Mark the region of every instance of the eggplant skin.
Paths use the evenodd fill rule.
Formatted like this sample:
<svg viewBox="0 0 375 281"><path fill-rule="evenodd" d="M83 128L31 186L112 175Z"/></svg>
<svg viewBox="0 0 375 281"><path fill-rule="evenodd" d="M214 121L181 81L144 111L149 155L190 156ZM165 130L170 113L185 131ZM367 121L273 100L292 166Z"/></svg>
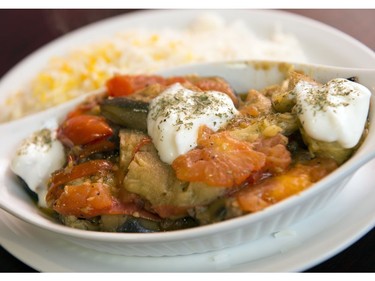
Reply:
<svg viewBox="0 0 375 281"><path fill-rule="evenodd" d="M123 223L117 227L116 232L135 233L149 233L158 232L173 231L177 230L190 228L197 227L198 225L197 221L190 217L185 217L175 220L169 220L167 219L159 222L137 217L127 216Z"/></svg>
<svg viewBox="0 0 375 281"><path fill-rule="evenodd" d="M100 105L101 114L110 121L122 127L132 129L143 131L147 131L147 117L149 109L149 103L141 101L131 99L123 97L118 97L120 98L105 99Z"/></svg>
<svg viewBox="0 0 375 281"><path fill-rule="evenodd" d="M21 186L23 187L26 192L30 197L35 204L37 204L38 200L38 194L31 189L29 187L25 181L19 176L16 176L16 178Z"/></svg>
<svg viewBox="0 0 375 281"><path fill-rule="evenodd" d="M197 227L199 225L198 221L191 217L185 217L174 220L168 219L160 220L156 221L140 217L135 217L131 215L103 215L88 219L83 219L72 216L66 216L60 215L58 218L63 224L73 228L84 230L107 232L134 233L149 233L171 231Z"/></svg>

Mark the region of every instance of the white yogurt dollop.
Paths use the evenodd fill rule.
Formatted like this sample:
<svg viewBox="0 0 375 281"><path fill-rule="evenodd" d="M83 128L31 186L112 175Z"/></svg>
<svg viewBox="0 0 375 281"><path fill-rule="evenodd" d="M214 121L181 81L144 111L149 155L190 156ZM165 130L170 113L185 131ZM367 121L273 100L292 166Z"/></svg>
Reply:
<svg viewBox="0 0 375 281"><path fill-rule="evenodd" d="M294 89L296 96L296 107L298 116L306 133L312 138L320 141L331 142L337 141L343 148L352 148L359 142L365 126L370 104L371 91L360 84L341 78L336 78L321 86L316 85L306 81L302 81L298 82Z"/></svg>
<svg viewBox="0 0 375 281"><path fill-rule="evenodd" d="M197 92L184 88L181 84L177 83L169 87L151 102L147 121L148 133L151 137L162 161L166 163L171 164L178 156L183 154L196 147L199 127L205 125L214 131L218 130L238 113L230 97L223 93L216 91Z"/></svg>
<svg viewBox="0 0 375 281"><path fill-rule="evenodd" d="M38 196L38 205L42 207L47 207L46 201L45 197L47 193L47 182L52 172L62 167L65 162L65 156L63 144L56 138L57 120L49 120L48 124L45 124L44 128L34 133L24 140L17 150L10 167L12 171L23 179L31 190L35 192Z"/></svg>

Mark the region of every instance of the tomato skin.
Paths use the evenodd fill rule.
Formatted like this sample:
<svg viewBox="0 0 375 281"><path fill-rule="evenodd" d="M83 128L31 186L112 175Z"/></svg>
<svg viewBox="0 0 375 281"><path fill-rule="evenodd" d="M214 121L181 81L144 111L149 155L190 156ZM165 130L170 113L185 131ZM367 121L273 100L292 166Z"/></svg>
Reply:
<svg viewBox="0 0 375 281"><path fill-rule="evenodd" d="M110 186L104 183L98 182L92 183L86 182L72 186L71 182L80 178L85 178L94 175L100 175L105 176L105 174L112 171L113 165L111 162L104 160L92 160L75 166L61 170L53 174L50 182L50 186L46 198L49 206L62 215L66 216L71 215L82 218L88 218L96 216L109 214L116 215L120 214L133 215L153 220L159 220L160 217L143 209L143 205L138 204L134 198L127 200L120 200L112 195L110 191Z"/></svg>
<svg viewBox="0 0 375 281"><path fill-rule="evenodd" d="M165 78L161 76L155 75L117 75L107 81L106 85L108 94L113 97L127 96L131 95L137 91L143 89L148 86L154 84L159 84L165 86L169 86L175 83L179 83L188 87L193 85L195 87L203 91L213 90L222 92L228 95L232 100L235 106L238 107L239 103L238 98L228 83L217 77L205 78L200 78L185 76L176 76Z"/></svg>
<svg viewBox="0 0 375 281"><path fill-rule="evenodd" d="M99 173L111 170L113 165L110 161L104 160L98 159L100 160L93 160L82 163L74 166L70 168L63 169L58 171L53 174L50 181L53 186L59 186L69 182L76 179L93 175Z"/></svg>
<svg viewBox="0 0 375 281"><path fill-rule="evenodd" d="M167 205L157 205L159 206L154 206L152 207L155 212L162 218L167 218L180 217L188 215L188 207L179 206Z"/></svg>
<svg viewBox="0 0 375 281"><path fill-rule="evenodd" d="M279 174L284 172L288 170L291 163L292 162L291 153L288 151L286 146L288 141L282 134L278 134L274 136L267 138L262 138L257 141L254 145L254 149L265 154L266 156L266 162L263 168L263 172L268 172L272 174Z"/></svg>
<svg viewBox="0 0 375 281"><path fill-rule="evenodd" d="M167 78L166 77L165 84L165 85L169 86L174 84L177 83L183 84L187 83L191 83L186 77L180 76L175 76Z"/></svg>
<svg viewBox="0 0 375 281"><path fill-rule="evenodd" d="M50 179L50 183L47 195L46 196L47 204L52 205L61 195L63 191L61 186L74 180L80 178L102 173L106 173L112 169L113 165L111 162L104 160L93 160L87 162L60 170L54 173Z"/></svg>
<svg viewBox="0 0 375 281"><path fill-rule="evenodd" d="M95 141L106 138L114 134L112 129L103 117L92 115L78 115L64 121L62 125L58 128L58 138L66 145L70 147L77 145L84 145L89 143Z"/></svg>
<svg viewBox="0 0 375 281"><path fill-rule="evenodd" d="M115 143L105 139L103 140L98 140L100 141L90 143L82 147L82 149L78 154L79 158L85 158L91 155L92 154L100 152L112 151L113 150L116 148Z"/></svg>
<svg viewBox="0 0 375 281"><path fill-rule="evenodd" d="M53 206L54 210L63 215L71 215L82 218L88 218L96 216L101 214L109 210L112 206L112 197L108 186L102 183L84 183L80 185L68 185L64 187L64 190L60 196L55 202Z"/></svg>
<svg viewBox="0 0 375 281"><path fill-rule="evenodd" d="M164 84L165 80L163 77L155 75L117 75L107 81L106 85L109 96L115 97L126 96L130 95L137 91L142 89L149 85L157 83Z"/></svg>
<svg viewBox="0 0 375 281"><path fill-rule="evenodd" d="M110 193L110 187L102 183L84 183L80 185L69 185L65 186L58 199L53 203L53 209L60 214L67 216L72 215L81 218L89 218L102 215L131 215L156 221L160 221L160 217L143 209L142 207L133 202L127 202L125 203L121 202Z"/></svg>
<svg viewBox="0 0 375 281"><path fill-rule="evenodd" d="M90 114L89 112L95 108L97 105L98 107L98 101L94 99L95 100L87 100L77 106L71 111L67 114L67 118L65 119L69 119L76 116L86 114L86 115Z"/></svg>
<svg viewBox="0 0 375 281"><path fill-rule="evenodd" d="M142 204L141 206L135 202L122 202L118 200L119 199L113 197L112 200L112 205L110 209L104 212L102 212L102 216L103 214L116 215L130 215L142 218L144 218L156 221L160 221L160 217L159 216L144 209Z"/></svg>
<svg viewBox="0 0 375 281"><path fill-rule="evenodd" d="M240 209L246 212L256 212L298 193L304 190L330 173L337 168L337 163L331 159L321 159L317 158L304 163L299 163L289 170L282 174L264 180L257 184L249 186L249 187L242 190L235 196Z"/></svg>
<svg viewBox="0 0 375 281"><path fill-rule="evenodd" d="M195 81L192 81L194 85L203 91L218 91L227 94L232 100L235 107L239 107L239 101L237 96L231 88L229 84L224 81L220 78L216 77L211 77L213 78L201 78Z"/></svg>
<svg viewBox="0 0 375 281"><path fill-rule="evenodd" d="M198 147L178 157L173 161L172 166L176 173L177 178L183 181L198 182L203 182L211 186L230 187L234 187L239 186L244 183L247 178L261 170L265 164L266 157L263 153L253 150L251 144L246 142L237 140L231 137L227 132L213 133L209 128L202 126L199 131L198 142Z"/></svg>

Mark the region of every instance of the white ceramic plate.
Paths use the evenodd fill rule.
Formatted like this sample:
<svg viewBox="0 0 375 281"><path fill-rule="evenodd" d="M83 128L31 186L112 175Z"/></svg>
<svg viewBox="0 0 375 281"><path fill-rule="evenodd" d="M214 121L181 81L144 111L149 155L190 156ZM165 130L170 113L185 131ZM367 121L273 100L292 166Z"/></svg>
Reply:
<svg viewBox="0 0 375 281"><path fill-rule="evenodd" d="M154 271L186 271L190 270L197 271L229 270L240 271L288 271L300 270L326 258L338 251L348 246L372 227L375 223L374 217L369 215L374 213L373 209L363 214L364 207L359 210L361 216L356 217L357 212L351 215L355 217L351 223L359 226L349 231L343 230L340 240L332 226L343 212L339 213L336 206L330 221L327 213L324 217L328 220L316 219L313 231L307 233L301 227L301 234L297 233L297 237L281 241L268 237L247 245L247 247L235 248L222 252L217 252L204 255L197 255L174 259L173 264L180 263L170 268L170 258L144 258L129 258L109 255L78 248L65 242L55 240L48 232L42 233L37 229L14 218L0 213L0 218L4 221L1 229L9 225L0 235L2 245L19 258L37 269L44 271L119 271L123 270ZM357 67L375 67L375 56L372 51L347 35L320 23L301 17L281 12L271 11L248 11L222 10L217 12L229 20L241 18L260 36L266 37L273 30L275 25L280 25L285 32L294 34L301 42L309 61L313 63ZM63 37L47 45L23 61L5 76L0 83L0 99L13 90L14 85L20 85L19 77L23 77L26 81L31 78L35 71L43 67L51 56L62 54L72 45L80 45L131 26L138 25L158 27L168 26L172 22L175 27L186 25L191 19L197 16L197 11L152 11L121 16L91 25ZM308 245L314 245L314 239L310 242L311 232L320 237L319 243L325 247L311 247L309 255L304 257L302 253L307 250L305 241L303 249L298 247L304 240L308 240ZM327 231L325 235L321 236L314 230ZM335 234L334 243L329 244L324 242L331 240ZM144 262L151 264L147 268L143 267ZM272 263L261 263L271 258ZM293 252L296 258L289 257ZM284 257L277 263L278 257ZM357 198L350 195L348 199ZM261 267L253 267L254 263ZM363 201L369 197L362 197ZM311 222L305 226L312 226ZM286 262L285 255L289 256ZM323 242L321 237L326 237Z"/></svg>
<svg viewBox="0 0 375 281"><path fill-rule="evenodd" d="M10 252L25 263L38 270L48 272L188 272L211 272L218 271L241 272L285 272L302 271L315 265L329 258L342 250L358 239L373 227L375 223L375 206L373 202L375 190L371 175L375 168L375 160L360 169L339 195L333 200L329 206L303 221L277 233L262 238L256 241L225 250L187 256L163 257L130 257L106 254L83 248L63 240L57 240L53 234L19 220L0 210L0 243Z"/></svg>

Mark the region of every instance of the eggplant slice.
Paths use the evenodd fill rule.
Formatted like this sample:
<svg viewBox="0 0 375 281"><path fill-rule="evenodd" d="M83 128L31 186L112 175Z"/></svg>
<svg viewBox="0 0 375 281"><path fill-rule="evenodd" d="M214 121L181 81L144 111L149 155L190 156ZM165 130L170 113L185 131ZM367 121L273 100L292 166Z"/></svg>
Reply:
<svg viewBox="0 0 375 281"><path fill-rule="evenodd" d="M101 114L110 121L122 127L143 131L147 131L147 117L148 113L149 103L140 101L138 101L123 97L118 98L106 99L100 105Z"/></svg>

